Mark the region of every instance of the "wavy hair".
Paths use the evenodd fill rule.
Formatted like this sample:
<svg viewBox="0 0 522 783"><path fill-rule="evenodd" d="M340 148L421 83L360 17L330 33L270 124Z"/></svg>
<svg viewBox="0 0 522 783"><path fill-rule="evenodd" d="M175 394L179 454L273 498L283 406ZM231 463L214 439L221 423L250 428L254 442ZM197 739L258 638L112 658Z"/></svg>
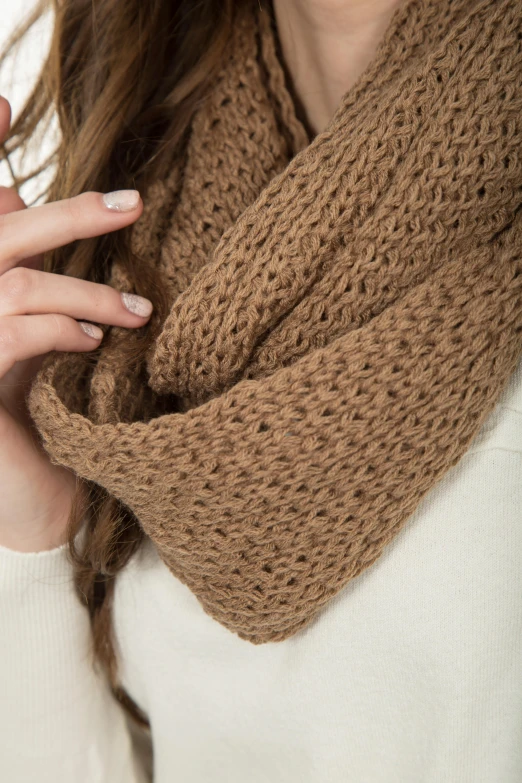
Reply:
<svg viewBox="0 0 522 783"><path fill-rule="evenodd" d="M161 175L181 146L197 104L204 98L225 53L239 0L40 0L34 11L13 34L0 56L0 66L46 12L52 11L54 19L50 47L34 88L11 128L2 150L11 168L17 188L52 166L55 173L43 196L48 201L71 197L89 189L103 192L117 188L136 188L142 192ZM138 548L144 534L134 514L101 488L79 478L69 520L68 539L78 595L90 612L95 658L105 667L115 694L138 721L147 721L118 685L116 648L111 617L115 577ZM126 270L136 292L152 300L160 317L167 307L151 275L145 273L130 248L130 226L115 233L74 243L44 254L44 269L105 283L110 271L107 259L116 257ZM51 155L30 173L18 177L10 161L11 154L24 151L39 129L48 127L53 117L58 120L59 140ZM155 337L154 325L144 328L132 347L131 362L139 359Z"/></svg>

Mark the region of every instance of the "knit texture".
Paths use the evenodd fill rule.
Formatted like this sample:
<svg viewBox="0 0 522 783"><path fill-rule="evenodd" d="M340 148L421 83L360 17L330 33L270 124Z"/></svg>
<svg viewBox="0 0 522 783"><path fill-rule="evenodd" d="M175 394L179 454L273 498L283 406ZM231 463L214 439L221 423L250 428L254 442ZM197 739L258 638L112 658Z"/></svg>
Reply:
<svg viewBox="0 0 522 783"><path fill-rule="evenodd" d="M233 41L214 88L194 117L186 150L145 197L145 213L134 227L133 244L168 293L171 309L141 368L129 368L122 359L121 344L134 338L129 330L113 329L113 347L101 347L94 369L82 354L54 355L40 371L30 395L30 409L51 458L104 487L132 510L173 574L191 589L207 612L227 628L253 643L283 640L304 626L352 579L376 560L436 482L464 455L515 368L522 349L522 14L519 0L407 0L396 9L373 60L343 101L325 131L310 141L297 116L283 76L268 15L254 6L237 18ZM112 283L124 290L127 282L114 263Z"/></svg>

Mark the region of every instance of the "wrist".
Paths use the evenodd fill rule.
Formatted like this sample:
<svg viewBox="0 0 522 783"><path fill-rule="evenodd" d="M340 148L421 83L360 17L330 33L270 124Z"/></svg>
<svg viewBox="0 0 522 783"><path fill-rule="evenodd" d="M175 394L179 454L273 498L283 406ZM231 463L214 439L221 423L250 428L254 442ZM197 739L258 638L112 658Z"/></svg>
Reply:
<svg viewBox="0 0 522 783"><path fill-rule="evenodd" d="M41 478L44 483L49 483L52 479L55 485L53 494L45 499L45 492L35 492L35 498L27 499L26 503L20 504L14 503L10 517L0 518L0 546L15 552L26 553L34 553L52 550L66 543L68 526L74 492L74 476L68 472L59 470L45 481L46 477ZM40 503L36 502L36 498L40 498Z"/></svg>
<svg viewBox="0 0 522 783"><path fill-rule="evenodd" d="M63 516L58 515L55 519L39 520L18 526L14 525L6 529L0 529L0 547L15 552L24 554L44 552L59 548L67 542L67 517L64 522Z"/></svg>

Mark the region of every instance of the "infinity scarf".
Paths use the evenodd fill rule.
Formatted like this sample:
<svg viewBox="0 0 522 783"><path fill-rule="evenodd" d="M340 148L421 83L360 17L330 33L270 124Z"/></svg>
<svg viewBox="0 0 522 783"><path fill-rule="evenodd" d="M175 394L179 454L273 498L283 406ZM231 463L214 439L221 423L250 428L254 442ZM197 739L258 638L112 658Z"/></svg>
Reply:
<svg viewBox="0 0 522 783"><path fill-rule="evenodd" d="M120 346L133 337L130 330L114 329L112 346L100 348L93 370L81 354L53 354L40 371L29 397L30 410L51 460L104 487L133 512L171 572L195 594L206 612L229 630L256 644L285 639L312 621L329 600L379 557L432 487L463 456L511 376L522 351L522 19L520 0L407 0L397 8L370 65L346 95L325 131L310 141L292 103L268 14L254 7L241 14L215 87L194 116L186 149L145 196L145 213L133 229L133 244L169 296L170 312L140 369L127 367ZM127 282L115 263L111 283L123 290Z"/></svg>

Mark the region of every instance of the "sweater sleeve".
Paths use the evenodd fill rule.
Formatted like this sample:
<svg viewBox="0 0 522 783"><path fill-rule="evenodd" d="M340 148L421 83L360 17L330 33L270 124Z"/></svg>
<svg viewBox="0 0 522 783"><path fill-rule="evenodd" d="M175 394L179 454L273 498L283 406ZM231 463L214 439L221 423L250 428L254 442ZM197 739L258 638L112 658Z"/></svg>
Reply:
<svg viewBox="0 0 522 783"><path fill-rule="evenodd" d="M125 717L115 701L103 676L94 669L90 647L90 628L87 614L75 595L71 570L64 547L41 553L22 554L0 547L0 778L11 783L73 781L78 783L142 783L146 780L135 759Z"/></svg>

